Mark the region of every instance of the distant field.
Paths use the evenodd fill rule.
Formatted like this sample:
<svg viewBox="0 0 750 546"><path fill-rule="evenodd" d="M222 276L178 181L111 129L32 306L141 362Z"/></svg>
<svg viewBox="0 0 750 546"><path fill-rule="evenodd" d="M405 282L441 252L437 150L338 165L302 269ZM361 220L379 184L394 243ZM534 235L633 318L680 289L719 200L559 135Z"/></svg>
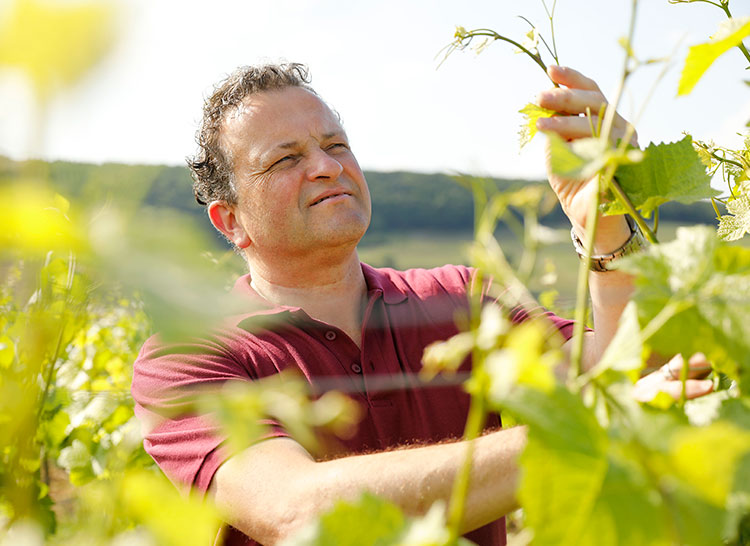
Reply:
<svg viewBox="0 0 750 546"><path fill-rule="evenodd" d="M401 269L416 267L430 268L450 263L455 264L469 264L467 248L472 238L471 234L463 234L432 232L428 233L404 233L383 235L374 241L365 239L358 249L361 260L375 266L386 266ZM534 275L530 284L530 289L537 294L543 290L556 289L559 293L558 303L563 307L572 307L575 297L575 288L578 265L578 259L568 238L562 242L544 247L540 250ZM515 265L520 255L520 243L511 235L499 238L499 242L509 261ZM659 229L660 241L668 241L674 238L676 229L679 224L671 222L663 222ZM553 266L557 278L552 285L543 285L540 280L546 269L546 261Z"/></svg>
<svg viewBox="0 0 750 546"><path fill-rule="evenodd" d="M374 266L404 269L415 267L431 268L447 264L469 264L467 249L473 239L471 234L410 233L412 234L389 234L377 242L360 245L359 254L361 260ZM540 250L534 275L530 288L537 292L554 287L560 294L561 299L573 301L575 292L575 278L578 261L571 244L566 242L544 247ZM511 235L498 239L507 259L516 266L521 253L521 246L515 238ZM558 277L554 285L545 287L538 281L545 270L545 260L552 263Z"/></svg>

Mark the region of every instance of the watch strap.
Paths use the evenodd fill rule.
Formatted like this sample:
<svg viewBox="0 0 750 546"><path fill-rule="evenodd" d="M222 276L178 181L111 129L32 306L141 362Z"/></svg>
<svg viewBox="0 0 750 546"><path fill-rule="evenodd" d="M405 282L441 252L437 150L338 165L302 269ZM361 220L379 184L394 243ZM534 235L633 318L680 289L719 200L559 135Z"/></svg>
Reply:
<svg viewBox="0 0 750 546"><path fill-rule="evenodd" d="M610 263L619 258L637 252L648 245L640 229L631 216L627 215L625 217L630 229L630 236L623 245L611 253L591 256L590 270L598 272L605 272L612 271L607 267ZM580 259L585 259L586 255L583 245L572 227L571 229L571 238L575 249Z"/></svg>

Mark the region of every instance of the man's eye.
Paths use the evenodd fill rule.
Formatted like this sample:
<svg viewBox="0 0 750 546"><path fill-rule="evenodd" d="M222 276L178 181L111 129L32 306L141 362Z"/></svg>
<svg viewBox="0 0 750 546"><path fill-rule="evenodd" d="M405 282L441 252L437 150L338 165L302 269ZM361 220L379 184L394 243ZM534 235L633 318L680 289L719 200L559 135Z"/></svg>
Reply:
<svg viewBox="0 0 750 546"><path fill-rule="evenodd" d="M272 164L271 167L274 167L279 165L290 160L294 159L295 156L291 155L288 155L281 158Z"/></svg>
<svg viewBox="0 0 750 546"><path fill-rule="evenodd" d="M330 150L335 150L348 149L348 145L344 143L333 143L327 148Z"/></svg>

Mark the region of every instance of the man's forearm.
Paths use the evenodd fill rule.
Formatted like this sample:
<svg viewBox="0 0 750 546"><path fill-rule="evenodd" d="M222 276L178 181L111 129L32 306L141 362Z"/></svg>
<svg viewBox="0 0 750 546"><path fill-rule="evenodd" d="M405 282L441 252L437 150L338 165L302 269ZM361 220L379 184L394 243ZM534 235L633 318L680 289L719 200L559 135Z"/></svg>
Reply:
<svg viewBox="0 0 750 546"><path fill-rule="evenodd" d="M589 282L594 325L594 335L592 341L587 349L585 367L591 367L600 359L613 337L617 329L619 319L633 292L633 276L617 271L609 271L607 272L593 272L589 274Z"/></svg>
<svg viewBox="0 0 750 546"><path fill-rule="evenodd" d="M230 523L252 537L264 543L272 543L287 536L331 507L339 499L355 500L365 490L398 504L407 515L423 514L437 500L449 500L454 480L464 460L467 446L465 442L448 443L347 457L317 463L295 442L285 439L276 439L258 444L226 462L217 473L212 488L218 506L228 514ZM470 483L462 532L467 532L497 519L515 508L518 476L517 458L525 445L526 431L523 426L491 433L476 440Z"/></svg>

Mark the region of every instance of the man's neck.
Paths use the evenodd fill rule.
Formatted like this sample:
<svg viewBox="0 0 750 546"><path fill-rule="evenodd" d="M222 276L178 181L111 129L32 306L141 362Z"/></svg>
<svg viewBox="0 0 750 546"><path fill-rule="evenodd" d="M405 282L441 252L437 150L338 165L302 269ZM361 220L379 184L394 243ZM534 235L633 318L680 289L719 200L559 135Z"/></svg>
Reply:
<svg viewBox="0 0 750 546"><path fill-rule="evenodd" d="M366 301L367 290L363 272L356 251L352 251L351 255L345 260L340 262L311 264L305 267L291 269L295 273L290 276L290 269L286 269L283 273L277 274L262 267L254 267L251 263L251 285L256 292L270 302L274 304L301 308L314 319L333 325L347 333L357 345L360 345L363 307Z"/></svg>

